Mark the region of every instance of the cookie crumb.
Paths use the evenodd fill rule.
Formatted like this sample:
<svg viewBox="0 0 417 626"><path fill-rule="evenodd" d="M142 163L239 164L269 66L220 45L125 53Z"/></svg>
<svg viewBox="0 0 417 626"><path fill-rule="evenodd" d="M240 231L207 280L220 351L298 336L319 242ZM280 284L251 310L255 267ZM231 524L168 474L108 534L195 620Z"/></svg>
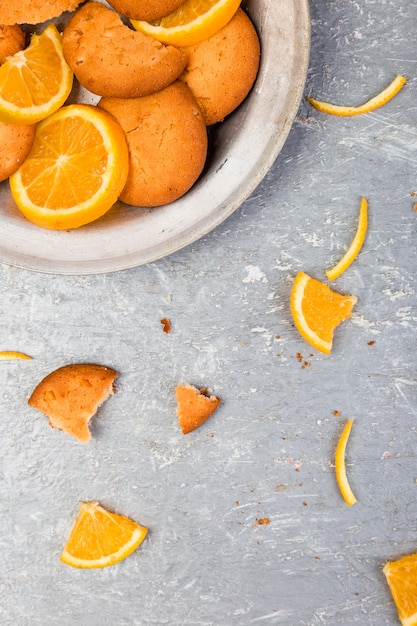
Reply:
<svg viewBox="0 0 417 626"><path fill-rule="evenodd" d="M167 334L171 331L171 324L169 319L165 317L166 318L161 319L160 322L162 324L163 328L163 332Z"/></svg>

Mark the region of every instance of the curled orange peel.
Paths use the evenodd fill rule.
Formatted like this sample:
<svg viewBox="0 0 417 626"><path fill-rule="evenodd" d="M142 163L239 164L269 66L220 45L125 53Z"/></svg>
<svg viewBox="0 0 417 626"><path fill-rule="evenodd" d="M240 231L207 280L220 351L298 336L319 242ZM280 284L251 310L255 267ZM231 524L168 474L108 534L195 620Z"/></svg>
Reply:
<svg viewBox="0 0 417 626"><path fill-rule="evenodd" d="M0 351L0 360L8 360L21 359L30 360L33 358L32 357L21 352L13 351Z"/></svg>
<svg viewBox="0 0 417 626"><path fill-rule="evenodd" d="M326 271L327 278L332 281L339 277L352 263L358 255L364 242L366 236L368 224L368 204L366 198L362 197L361 202L357 229L354 237L348 249L339 262L332 268Z"/></svg>
<svg viewBox="0 0 417 626"><path fill-rule="evenodd" d="M398 93L407 81L406 77L401 75L397 75L390 85L377 95L365 103L356 107L339 105L335 105L308 97L305 98L317 109L322 112L329 114L348 117L370 112L384 105Z"/></svg>
<svg viewBox="0 0 417 626"><path fill-rule="evenodd" d="M345 457L346 447L352 427L353 421L352 419L346 423L339 440L336 448L335 459L335 468L336 478L340 491L345 502L350 506L356 503L357 499L353 493L349 484L346 472Z"/></svg>

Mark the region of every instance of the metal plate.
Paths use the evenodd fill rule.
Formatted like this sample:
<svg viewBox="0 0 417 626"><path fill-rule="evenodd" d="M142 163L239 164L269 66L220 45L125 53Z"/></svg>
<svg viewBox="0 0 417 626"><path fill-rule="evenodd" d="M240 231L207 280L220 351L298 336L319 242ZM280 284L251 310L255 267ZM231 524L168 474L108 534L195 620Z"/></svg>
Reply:
<svg viewBox="0 0 417 626"><path fill-rule="evenodd" d="M261 40L262 54L260 71L255 86L243 105L210 133L211 146L205 173L185 196L171 204L156 209L146 209L118 204L103 218L79 229L55 232L39 228L27 221L17 209L11 197L7 182L0 184L0 262L37 271L59 274L89 274L121 270L147 263L163 257L193 242L212 230L236 210L259 184L277 157L286 139L296 114L305 82L309 56L310 32L308 0L249 0L242 5L248 12L255 24Z"/></svg>

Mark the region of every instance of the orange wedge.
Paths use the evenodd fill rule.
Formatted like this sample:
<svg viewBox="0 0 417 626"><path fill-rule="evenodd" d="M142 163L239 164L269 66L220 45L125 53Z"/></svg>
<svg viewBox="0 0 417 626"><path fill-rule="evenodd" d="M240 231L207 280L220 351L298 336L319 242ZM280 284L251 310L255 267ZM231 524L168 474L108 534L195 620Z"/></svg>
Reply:
<svg viewBox="0 0 417 626"><path fill-rule="evenodd" d="M399 618L403 626L417 626L417 554L412 554L403 557L396 561L387 562L383 569L385 575L398 612Z"/></svg>
<svg viewBox="0 0 417 626"><path fill-rule="evenodd" d="M347 478L345 462L345 457L346 447L354 420L349 420L346 424L338 442L335 455L335 468L336 478L339 488L344 500L350 506L356 503L357 501L352 491Z"/></svg>
<svg viewBox="0 0 417 626"><path fill-rule="evenodd" d="M355 235L348 249L340 261L332 268L326 272L327 278L332 281L339 277L352 263L358 255L364 242L366 236L368 224L368 206L366 198L363 197L361 201L358 225Z"/></svg>
<svg viewBox="0 0 417 626"><path fill-rule="evenodd" d="M352 116L370 112L384 105L396 95L408 80L403 75L397 75L390 85L376 96L365 103L357 107L335 105L308 97L307 100L317 109L322 112L329 114L341 116Z"/></svg>
<svg viewBox="0 0 417 626"><path fill-rule="evenodd" d="M121 561L131 554L143 541L146 536L148 529L126 517L109 511L100 506L98 502L81 503L79 514L73 526L68 540L60 557L61 562L74 567L90 569L95 568L100 568L112 565Z"/></svg>
<svg viewBox="0 0 417 626"><path fill-rule="evenodd" d="M0 360L6 360L23 359L30 360L33 358L21 352L13 351L0 351Z"/></svg>
<svg viewBox="0 0 417 626"><path fill-rule="evenodd" d="M179 8L167 16L152 22L133 20L131 22L134 28L166 44L177 46L187 46L194 45L214 35L229 22L241 4L241 0L186 0Z"/></svg>
<svg viewBox="0 0 417 626"><path fill-rule="evenodd" d="M0 66L0 120L4 122L25 125L33 124L47 117L61 107L69 95L72 87L73 79L72 71L64 59L61 38L57 29L51 22L40 35L33 34L29 46L25 49L7 58L4 64Z"/></svg>
<svg viewBox="0 0 417 626"><path fill-rule="evenodd" d="M296 327L305 340L318 350L326 354L330 354L332 347L333 337L335 328L343 321L351 317L352 309L357 301L356 296L342 295L335 292L326 285L312 278L304 272L299 272L294 281L290 298L291 313Z"/></svg>
<svg viewBox="0 0 417 626"><path fill-rule="evenodd" d="M21 212L31 221L39 226L51 229L65 229L76 228L103 216L116 201L125 185L128 173L128 150L124 131L109 113L96 107L83 104L67 105L39 123L32 149L23 164L9 179L12 195Z"/></svg>

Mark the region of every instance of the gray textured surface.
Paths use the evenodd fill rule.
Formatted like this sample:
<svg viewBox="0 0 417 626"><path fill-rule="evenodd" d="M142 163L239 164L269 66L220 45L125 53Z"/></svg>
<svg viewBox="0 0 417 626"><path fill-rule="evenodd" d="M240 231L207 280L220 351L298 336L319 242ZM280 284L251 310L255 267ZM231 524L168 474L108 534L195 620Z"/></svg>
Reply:
<svg viewBox="0 0 417 626"><path fill-rule="evenodd" d="M77 277L51 276L0 266L1 349L25 350L35 358L29 362L3 362L0 367L2 431L0 489L2 512L0 595L0 624L7 626L114 626L155 625L220 626L277 624L286 626L395 625L399 621L381 570L385 560L417 550L416 381L415 354L416 312L416 215L414 211L416 134L414 31L417 25L415 4L407 0L312 0L312 51L306 93L336 102L360 103L380 90L399 72L409 77L408 86L390 103L375 113L351 119L328 118L303 103L284 149L260 187L233 217L194 245L149 266L107 275ZM323 280L325 268L338 259L352 238L361 194L369 199L370 229L360 256L335 286L360 297L353 318L338 329L332 355L326 358L308 347L292 326L288 305L291 280L300 268ZM118 389L93 421L93 441L86 447L47 426L46 419L25 404L38 379L63 363L94 360L120 371ZM100 571L77 571L60 564L59 555L81 499L96 499L150 527L150 533L140 549L120 565ZM173 386L183 381L210 386L224 403L210 421L192 435L181 436L176 422ZM359 503L350 508L343 503L334 479L333 453L344 422L348 418L356 419L348 447L349 477ZM169 316L173 331L165 336L159 320Z"/></svg>

